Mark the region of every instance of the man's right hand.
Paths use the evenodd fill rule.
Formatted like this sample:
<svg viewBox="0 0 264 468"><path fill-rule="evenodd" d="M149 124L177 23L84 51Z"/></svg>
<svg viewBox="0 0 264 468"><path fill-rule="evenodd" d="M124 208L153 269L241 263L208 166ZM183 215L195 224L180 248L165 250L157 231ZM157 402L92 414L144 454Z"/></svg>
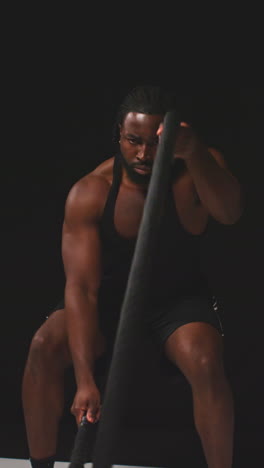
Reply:
<svg viewBox="0 0 264 468"><path fill-rule="evenodd" d="M71 409L71 413L75 416L77 425L79 425L84 414L88 415L87 416L87 420L91 423L97 423L100 417L101 402L100 393L95 383L88 383L90 384L83 385L78 387Z"/></svg>

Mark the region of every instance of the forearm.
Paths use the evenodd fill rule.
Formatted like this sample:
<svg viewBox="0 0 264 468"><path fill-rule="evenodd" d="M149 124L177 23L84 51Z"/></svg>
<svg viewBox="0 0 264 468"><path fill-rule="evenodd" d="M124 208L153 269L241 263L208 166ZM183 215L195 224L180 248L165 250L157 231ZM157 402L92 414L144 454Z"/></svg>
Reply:
<svg viewBox="0 0 264 468"><path fill-rule="evenodd" d="M77 385L83 382L88 383L93 377L94 364L96 355L96 346L99 328L98 324L97 303L97 298L93 295L90 294L83 288L75 286L70 286L66 284L65 293L66 323L68 333L69 345L72 357Z"/></svg>
<svg viewBox="0 0 264 468"><path fill-rule="evenodd" d="M220 166L213 156L206 148L202 147L196 154L186 159L186 164L194 182L196 190L203 206L205 206L211 216L221 223L226 224L233 224L238 220L242 212L242 201L241 188L237 179L224 168Z"/></svg>

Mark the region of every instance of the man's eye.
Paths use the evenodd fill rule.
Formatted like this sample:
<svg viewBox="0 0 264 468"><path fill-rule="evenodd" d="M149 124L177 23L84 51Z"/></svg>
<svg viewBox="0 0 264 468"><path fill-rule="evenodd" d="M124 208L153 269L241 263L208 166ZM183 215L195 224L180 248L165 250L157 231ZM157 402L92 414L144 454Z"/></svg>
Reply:
<svg viewBox="0 0 264 468"><path fill-rule="evenodd" d="M130 144L135 145L139 144L138 140L132 138L128 138L128 140Z"/></svg>

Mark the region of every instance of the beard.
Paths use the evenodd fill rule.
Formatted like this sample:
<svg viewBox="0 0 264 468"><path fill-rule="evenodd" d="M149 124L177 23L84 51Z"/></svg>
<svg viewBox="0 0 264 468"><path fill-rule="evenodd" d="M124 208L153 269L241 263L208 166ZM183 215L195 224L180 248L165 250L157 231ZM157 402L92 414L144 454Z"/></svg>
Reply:
<svg viewBox="0 0 264 468"><path fill-rule="evenodd" d="M148 174L140 174L135 171L133 164L129 164L124 157L120 151L120 156L123 167L124 167L128 177L131 181L139 185L148 185L150 181L151 177L151 172ZM172 161L171 169L170 171L171 175L170 177L173 182L186 170L186 165L184 160L179 158ZM151 170L153 163L149 164L145 164L141 166L148 166ZM136 164L137 167L140 167L140 164Z"/></svg>
<svg viewBox="0 0 264 468"><path fill-rule="evenodd" d="M140 163L135 164L137 165L131 164L129 164L121 153L120 152L121 161L129 179L133 182L139 185L148 185L151 177L151 172L148 174L140 174L136 172L134 168L135 166L140 168ZM149 163L142 165L144 167L148 166L147 167L151 170L153 163Z"/></svg>

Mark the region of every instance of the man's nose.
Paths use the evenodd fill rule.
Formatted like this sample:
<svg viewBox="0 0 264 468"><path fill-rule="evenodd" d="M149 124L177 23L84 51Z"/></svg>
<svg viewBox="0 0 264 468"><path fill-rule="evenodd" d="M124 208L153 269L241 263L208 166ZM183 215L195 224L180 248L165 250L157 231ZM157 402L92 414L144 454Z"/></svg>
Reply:
<svg viewBox="0 0 264 468"><path fill-rule="evenodd" d="M142 160L147 160L151 158L151 150L150 145L146 144L141 144L139 150L137 154L137 159Z"/></svg>

